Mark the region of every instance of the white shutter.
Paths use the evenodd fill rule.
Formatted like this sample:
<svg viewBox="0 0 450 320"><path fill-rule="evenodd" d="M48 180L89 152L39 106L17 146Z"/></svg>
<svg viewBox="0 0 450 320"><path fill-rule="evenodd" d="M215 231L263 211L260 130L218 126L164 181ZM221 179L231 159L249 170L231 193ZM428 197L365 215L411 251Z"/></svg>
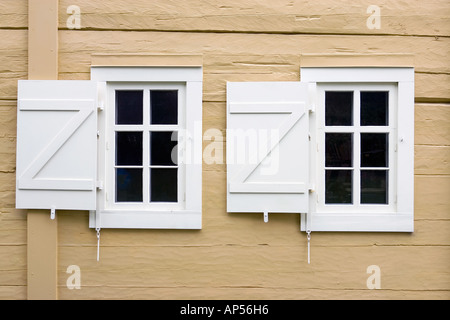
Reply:
<svg viewBox="0 0 450 320"><path fill-rule="evenodd" d="M309 156L309 129L307 84L298 82L229 82L227 88L227 212L257 212L272 213L276 212L303 213L308 212Z"/></svg>
<svg viewBox="0 0 450 320"><path fill-rule="evenodd" d="M96 207L97 116L96 107L96 82L88 81L34 80L25 80L18 83L17 147L17 160L16 207L26 209L61 209L90 210Z"/></svg>

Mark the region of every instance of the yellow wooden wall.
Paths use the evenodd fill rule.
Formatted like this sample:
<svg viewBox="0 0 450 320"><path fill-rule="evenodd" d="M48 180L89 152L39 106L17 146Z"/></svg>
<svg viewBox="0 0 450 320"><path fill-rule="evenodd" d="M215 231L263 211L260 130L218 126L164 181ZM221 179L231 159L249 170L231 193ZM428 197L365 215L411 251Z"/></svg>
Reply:
<svg viewBox="0 0 450 320"><path fill-rule="evenodd" d="M58 296L63 299L450 299L450 35L450 3L446 0L377 1L241 0L133 0L59 0L59 79L89 79L91 55L96 53L201 54L204 62L203 129L216 128L225 133L226 124L225 99L225 81L299 81L300 54L340 54L412 53L415 57L415 232L411 234L379 233L312 233L311 264L307 264L306 235L300 231L299 215L271 214L266 225L261 214L227 214L226 209L226 164L203 164L203 229L199 231L177 230L102 230L100 260L96 261L96 234L88 225L88 212L58 212ZM26 299L26 212L15 209L15 160L17 79L27 79L27 0L0 0L0 299ZM69 290L66 285L68 265L79 265L81 272L81 289ZM381 289L368 290L366 268L377 264L381 271ZM381 7L381 29L367 28L367 7L372 4ZM81 11L81 29L67 28L67 7L77 4ZM204 146L211 142L205 139Z"/></svg>

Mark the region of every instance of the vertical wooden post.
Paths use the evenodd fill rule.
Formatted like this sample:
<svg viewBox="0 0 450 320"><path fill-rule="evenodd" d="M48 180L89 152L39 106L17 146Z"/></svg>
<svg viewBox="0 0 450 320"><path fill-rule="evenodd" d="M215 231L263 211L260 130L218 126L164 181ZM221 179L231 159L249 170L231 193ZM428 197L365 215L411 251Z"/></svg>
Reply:
<svg viewBox="0 0 450 320"><path fill-rule="evenodd" d="M58 77L58 0L28 0L28 78L35 80L56 80Z"/></svg>
<svg viewBox="0 0 450 320"><path fill-rule="evenodd" d="M30 300L57 300L57 219L51 221L49 210L29 210L27 217L27 298Z"/></svg>
<svg viewBox="0 0 450 320"><path fill-rule="evenodd" d="M57 219L50 220L50 210L29 210L27 218L27 297L31 300L57 300ZM28 80L58 80L58 0L28 0Z"/></svg>

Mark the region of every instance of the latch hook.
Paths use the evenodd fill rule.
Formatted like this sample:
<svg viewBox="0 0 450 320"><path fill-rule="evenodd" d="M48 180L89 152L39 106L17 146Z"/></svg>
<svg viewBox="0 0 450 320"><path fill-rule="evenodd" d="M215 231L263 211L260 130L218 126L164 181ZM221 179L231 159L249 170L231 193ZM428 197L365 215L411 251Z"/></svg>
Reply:
<svg viewBox="0 0 450 320"><path fill-rule="evenodd" d="M308 264L310 264L310 245L311 235L311 231L309 230L306 231L307 235L307 247L308 251L307 249L308 253Z"/></svg>
<svg viewBox="0 0 450 320"><path fill-rule="evenodd" d="M96 228L97 236L97 261L99 261L99 257L100 245L100 228Z"/></svg>

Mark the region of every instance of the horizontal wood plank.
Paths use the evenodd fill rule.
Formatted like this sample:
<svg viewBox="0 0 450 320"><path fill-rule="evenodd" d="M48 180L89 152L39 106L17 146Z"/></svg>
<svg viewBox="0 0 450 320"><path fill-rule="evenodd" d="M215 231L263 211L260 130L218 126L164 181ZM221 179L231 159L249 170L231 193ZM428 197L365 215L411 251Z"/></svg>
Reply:
<svg viewBox="0 0 450 320"><path fill-rule="evenodd" d="M337 247L316 247L313 242L311 248L311 265L306 262L306 246L284 246L282 250L278 247L269 246L175 247L101 247L99 263L95 259L95 248L68 247L59 249L59 286L64 285L67 278L66 269L71 264L79 265L82 274L82 285L95 286L105 285L118 286L147 287L204 287L206 293L209 287L252 287L294 289L300 290L309 288L358 290L366 289L367 267L371 265L377 265L381 268L382 288L394 290L413 290L417 288L424 290L447 290L448 276L446 263L450 248L442 246L421 246L409 247L405 246ZM417 257L421 257L421 263L417 264Z"/></svg>
<svg viewBox="0 0 450 320"><path fill-rule="evenodd" d="M202 34L186 32L177 33L144 32L122 31L107 31L103 32L67 30L60 32L60 72L87 72L91 62L91 54L100 53L109 53L113 54L122 53L173 54L202 54L205 68L209 70L209 66L224 68L233 67L236 72L245 71L260 70L271 66L275 68L290 66L296 70L301 66L301 54L318 54L322 53L333 54L347 53L362 54L386 54L391 53L398 54L405 53L414 55L414 61L417 72L436 73L450 73L450 68L445 58L449 55L449 39L386 36L386 37L334 35L327 35L315 36L309 35L245 34Z"/></svg>
<svg viewBox="0 0 450 320"><path fill-rule="evenodd" d="M442 104L416 104L415 109L415 145L421 145L450 146L450 105Z"/></svg>
<svg viewBox="0 0 450 320"><path fill-rule="evenodd" d="M231 0L226 3L216 0L212 1L200 0L182 2L173 0L165 1L134 1L116 0L106 2L82 0L76 3L80 10L80 29L111 30L146 30L210 32L271 33L349 34L393 35L448 36L450 21L444 12L449 9L448 1L436 0L424 7L418 0L402 3L387 1L377 2L381 24L375 28L371 26L370 16L374 14L369 8L369 3L361 0L348 3L338 3L330 1L291 1L287 0L271 2ZM64 29L71 27L67 22L73 13L66 11L74 3L69 0L64 0L60 2L59 17L59 28Z"/></svg>
<svg viewBox="0 0 450 320"><path fill-rule="evenodd" d="M237 246L270 246L282 248L283 246L302 247L306 246L306 234L300 231L299 215L293 214L269 214L269 222L264 224L262 214L229 214L224 211L215 211L211 209L205 208L203 221L204 227L203 231L177 230L147 230L103 229L101 235L101 244L105 247L127 247L131 248L135 246L160 247L214 247ZM450 244L448 236L450 228L450 220L440 217L426 217L418 213L415 223L414 233L345 233L323 232L314 233L314 242L316 246L332 248L337 247L405 246L445 246ZM95 248L97 243L95 229L87 229L87 213L76 213L76 216L70 216L65 213L61 213L57 216L64 222L59 233L60 245L64 247L71 247L76 246L90 248Z"/></svg>
<svg viewBox="0 0 450 320"><path fill-rule="evenodd" d="M420 174L437 175L450 175L450 146L428 146L420 145L415 147L415 151L414 162L415 167L414 171L416 175Z"/></svg>
<svg viewBox="0 0 450 320"><path fill-rule="evenodd" d="M149 288L145 287L125 286L102 285L100 286L83 286L81 290L70 290L65 286L61 286L59 292L59 298L66 300L83 300L87 296L96 299L115 299L144 300L203 300L208 299L227 300L351 300L357 299L362 300L448 300L450 295L448 290L396 290L386 289L372 290L364 289L356 290L334 289L320 289L310 288L306 289L272 288L238 286L216 287L210 287L206 289L203 287L153 287ZM178 314L181 310L171 310ZM270 307L269 312L275 313ZM265 304L261 301L261 305Z"/></svg>
<svg viewBox="0 0 450 320"><path fill-rule="evenodd" d="M0 3L0 29L4 28L8 29L21 28L27 28L28 24L28 3L27 5L28 0L2 0Z"/></svg>

